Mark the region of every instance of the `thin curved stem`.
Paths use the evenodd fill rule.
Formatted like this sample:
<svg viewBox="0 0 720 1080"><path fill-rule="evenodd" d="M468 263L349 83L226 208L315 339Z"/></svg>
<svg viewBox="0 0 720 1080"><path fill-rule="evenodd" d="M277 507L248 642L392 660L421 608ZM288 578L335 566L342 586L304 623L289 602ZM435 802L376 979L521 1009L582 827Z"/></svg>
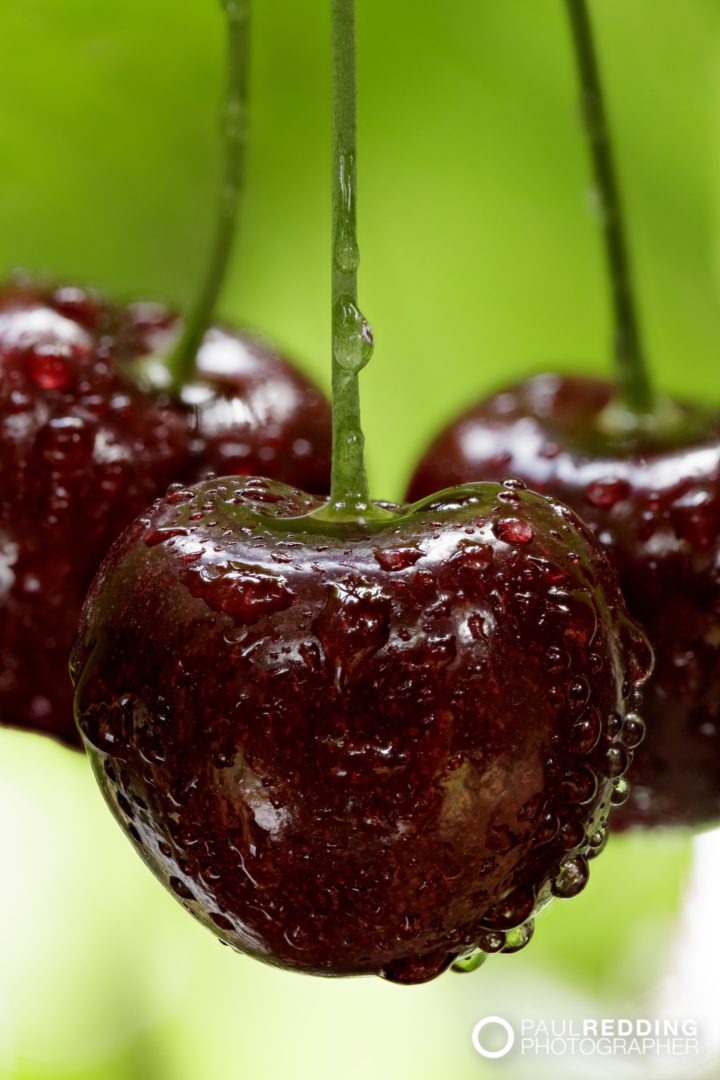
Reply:
<svg viewBox="0 0 720 1080"><path fill-rule="evenodd" d="M221 0L227 18L227 83L223 112L223 137L225 156L222 184L219 194L215 232L208 269L196 304L187 319L183 335L168 363L171 374L172 388L177 392L194 373L196 358L214 311L225 277L237 229L238 208L244 184L247 141L251 0Z"/></svg>
<svg viewBox="0 0 720 1080"><path fill-rule="evenodd" d="M601 213L615 322L615 353L619 395L627 409L634 413L645 414L652 412L655 402L650 382L634 296L631 263L626 240L622 204L616 173L613 152L591 22L586 0L565 0L572 33L581 89L581 104L590 149Z"/></svg>

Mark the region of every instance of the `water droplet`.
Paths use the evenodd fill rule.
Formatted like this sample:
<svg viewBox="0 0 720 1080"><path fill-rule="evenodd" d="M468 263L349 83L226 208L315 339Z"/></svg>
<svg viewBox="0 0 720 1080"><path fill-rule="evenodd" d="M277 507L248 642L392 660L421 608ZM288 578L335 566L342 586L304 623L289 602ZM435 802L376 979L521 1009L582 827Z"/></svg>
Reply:
<svg viewBox="0 0 720 1080"><path fill-rule="evenodd" d="M98 752L118 759L123 760L127 752L128 736L132 722L132 700L130 696L122 696L111 704L104 703L92 704L80 711L80 725L82 733L89 744Z"/></svg>
<svg viewBox="0 0 720 1080"><path fill-rule="evenodd" d="M347 585L335 585L331 587L328 598L322 611L312 624L312 629L319 640L328 663L335 672L335 680L338 688L342 685L344 678L351 674L388 642L391 601L375 587L357 582Z"/></svg>
<svg viewBox="0 0 720 1080"><path fill-rule="evenodd" d="M560 828L560 823L556 814L547 812L541 820L535 834L535 843L539 846L549 842L556 837Z"/></svg>
<svg viewBox="0 0 720 1080"><path fill-rule="evenodd" d="M345 273L353 273L359 268L360 260L360 250L353 229L344 221L338 230L335 240L334 259L336 266Z"/></svg>
<svg viewBox="0 0 720 1080"><path fill-rule="evenodd" d="M340 367L349 372L357 373L363 369L371 358L374 348L374 341L372 329L355 303L348 297L340 297L335 314L338 324L338 328L335 341L335 358Z"/></svg>
<svg viewBox="0 0 720 1080"><path fill-rule="evenodd" d="M427 651L423 653L422 666L425 670L439 670L451 664L457 655L457 643L453 634L446 635L430 635L427 640Z"/></svg>
<svg viewBox="0 0 720 1080"><path fill-rule="evenodd" d="M452 966L452 971L458 973L470 973L478 969L484 964L487 959L487 954L481 950L477 950L467 955L456 959Z"/></svg>
<svg viewBox="0 0 720 1080"><path fill-rule="evenodd" d="M523 886L514 890L482 918L483 927L489 930L503 930L507 931L518 927L529 919L534 909L536 900L533 889L529 886Z"/></svg>
<svg viewBox="0 0 720 1080"><path fill-rule="evenodd" d="M144 537L144 542L149 548L160 544L168 540L178 537L185 537L189 535L190 530L182 527L150 528Z"/></svg>
<svg viewBox="0 0 720 1080"><path fill-rule="evenodd" d="M95 431L79 417L64 416L50 419L38 434L38 444L41 448L43 456L50 465L57 468L76 469L86 464L92 452L95 439Z"/></svg>
<svg viewBox="0 0 720 1080"><path fill-rule="evenodd" d="M526 544L531 542L534 538L534 532L530 524L517 518L504 518L497 522L494 527L495 535L504 542L510 544Z"/></svg>
<svg viewBox="0 0 720 1080"><path fill-rule="evenodd" d="M554 645L548 648L545 655L546 663L546 669L549 674L558 674L569 669L571 662L571 658L568 652Z"/></svg>
<svg viewBox="0 0 720 1080"><path fill-rule="evenodd" d="M399 572L412 566L425 554L421 549L414 547L393 549L383 548L376 549L374 553L376 560L382 569L388 572Z"/></svg>
<svg viewBox="0 0 720 1080"><path fill-rule="evenodd" d="M627 769L631 761L626 751L620 747L616 746L612 746L607 750L606 757L605 772L608 777L613 778L621 776Z"/></svg>
<svg viewBox="0 0 720 1080"><path fill-rule="evenodd" d="M583 677L579 677L571 682L568 688L568 700L574 708L579 708L583 707L588 703L590 696L590 687L588 681Z"/></svg>
<svg viewBox="0 0 720 1080"><path fill-rule="evenodd" d="M144 848L144 843L140 834L135 825L127 822L126 827L128 835L132 838L138 847Z"/></svg>
<svg viewBox="0 0 720 1080"><path fill-rule="evenodd" d="M444 952L439 951L426 956L402 958L391 962L384 967L379 973L385 980L403 985L414 985L430 981L448 969L454 961L454 957Z"/></svg>
<svg viewBox="0 0 720 1080"><path fill-rule="evenodd" d="M175 876L169 878L169 883L172 889L180 898L189 900L194 898L193 893L183 880Z"/></svg>
<svg viewBox="0 0 720 1080"><path fill-rule="evenodd" d="M569 747L572 753L582 756L590 754L597 744L601 736L602 724L600 717L595 710L589 709L584 712L574 724L570 732Z"/></svg>
<svg viewBox="0 0 720 1080"><path fill-rule="evenodd" d="M469 599L480 599L485 595L487 588L487 572L492 563L494 553L491 545L478 543L470 541L462 541L448 563L448 574L455 587L462 590Z"/></svg>
<svg viewBox="0 0 720 1080"><path fill-rule="evenodd" d="M498 952L504 948L506 941L506 934L500 931L492 931L481 934L477 942L478 947L484 952L490 954Z"/></svg>
<svg viewBox="0 0 720 1080"><path fill-rule="evenodd" d="M194 494L192 490L188 490L183 484L177 483L171 483L167 489L166 496L166 501L171 504L175 505L183 503L192 499Z"/></svg>
<svg viewBox="0 0 720 1080"><path fill-rule="evenodd" d="M606 726L606 735L610 740L614 740L620 733L622 729L622 718L615 712L611 712L608 718Z"/></svg>
<svg viewBox="0 0 720 1080"><path fill-rule="evenodd" d="M563 796L571 803L581 805L591 802L597 792L597 779L595 773L585 766L581 766L565 774L562 784Z"/></svg>
<svg viewBox="0 0 720 1080"><path fill-rule="evenodd" d="M486 635L485 630L485 619L480 613L472 613L467 620L467 628L469 633L473 640L480 641L484 639Z"/></svg>
<svg viewBox="0 0 720 1080"><path fill-rule="evenodd" d="M60 314L81 324L87 328L92 329L98 324L99 308L97 301L91 294L80 288L63 286L55 290L52 297L52 303L54 307Z"/></svg>
<svg viewBox="0 0 720 1080"><path fill-rule="evenodd" d="M597 508L609 509L628 495L630 487L626 481L619 479L607 479L590 482L585 491L587 501Z"/></svg>
<svg viewBox="0 0 720 1080"><path fill-rule="evenodd" d="M613 790L611 796L611 802L613 806L621 806L628 800L630 793L630 787L626 779L622 777L614 781Z"/></svg>
<svg viewBox="0 0 720 1080"><path fill-rule="evenodd" d="M645 737L646 731L645 723L637 713L628 713L623 724L620 736L622 744L628 749L634 749L641 745Z"/></svg>
<svg viewBox="0 0 720 1080"><path fill-rule="evenodd" d="M314 672L320 671L322 664L322 659L319 647L316 643L311 641L301 643L298 649L299 654L309 671Z"/></svg>
<svg viewBox="0 0 720 1080"><path fill-rule="evenodd" d="M514 477L507 477L502 482L502 486L508 489L518 491L526 489L526 485L520 478Z"/></svg>
<svg viewBox="0 0 720 1080"><path fill-rule="evenodd" d="M29 377L40 388L46 390L62 390L68 388L73 373L68 363L68 356L66 351L61 350L56 346L49 346L38 345L28 354L26 365Z"/></svg>
<svg viewBox="0 0 720 1080"><path fill-rule="evenodd" d="M566 821L561 828L560 833L564 850L570 850L576 848L583 844L585 837L585 831L583 825L577 821Z"/></svg>
<svg viewBox="0 0 720 1080"><path fill-rule="evenodd" d="M228 561L220 563L206 563L186 571L182 578L194 597L203 599L210 609L228 614L238 625L249 626L289 608L294 600L294 594L288 587L284 578L240 563Z"/></svg>
<svg viewBox="0 0 720 1080"><path fill-rule="evenodd" d="M630 681L629 685L624 688L624 697L629 697L635 687L651 674L654 663L654 656L652 648L648 640L637 624L628 618L622 617L620 621L620 636L622 645L626 653L626 668Z"/></svg>
<svg viewBox="0 0 720 1080"><path fill-rule="evenodd" d="M605 828L599 828L589 835L588 842L590 849L587 854L588 859L596 858L603 851L607 844L609 835L609 831Z"/></svg>
<svg viewBox="0 0 720 1080"><path fill-rule="evenodd" d="M210 912L210 917L213 922L219 929L227 931L233 931L233 926L232 921L220 912Z"/></svg>
<svg viewBox="0 0 720 1080"><path fill-rule="evenodd" d="M521 926L509 931L506 936L506 943L502 951L505 954L513 954L518 952L525 948L530 942L534 934L534 921L530 919Z"/></svg>
<svg viewBox="0 0 720 1080"><path fill-rule="evenodd" d="M242 500L257 503L273 505L282 501L285 497L282 491L278 491L273 485L271 481L267 481L261 477L251 477L246 480L242 490Z"/></svg>
<svg viewBox="0 0 720 1080"><path fill-rule="evenodd" d="M589 866L586 858L581 855L576 855L562 864L558 874L552 884L551 889L554 896L565 899L574 897L580 893L586 885L589 878Z"/></svg>

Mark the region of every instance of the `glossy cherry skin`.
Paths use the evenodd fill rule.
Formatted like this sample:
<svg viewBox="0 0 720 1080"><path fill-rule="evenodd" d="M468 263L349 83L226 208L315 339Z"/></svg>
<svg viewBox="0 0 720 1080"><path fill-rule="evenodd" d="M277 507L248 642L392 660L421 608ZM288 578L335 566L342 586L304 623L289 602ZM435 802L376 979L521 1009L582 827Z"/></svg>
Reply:
<svg viewBox="0 0 720 1080"><path fill-rule="evenodd" d="M270 347L248 333L213 327L207 334L196 360L197 376L182 389L181 400L187 410L192 428L193 478L199 480L212 473L219 475L260 475L298 486L317 495L329 492L331 445L331 413L329 403L319 389L302 373ZM180 332L180 321L163 306L154 304L131 305L132 320L129 325L133 351L161 358L169 354Z"/></svg>
<svg viewBox="0 0 720 1080"><path fill-rule="evenodd" d="M103 557L117 535L173 481L190 481L211 472L245 471L249 467L305 483L313 490L328 490L331 412L319 392L287 363L238 334L216 329L209 332L198 360L198 378L183 388L180 401L141 390L133 377L132 363L159 346L167 352L179 330L175 319L156 305L112 306L89 292L67 287L55 289L24 282L0 289L0 692L0 723L52 734L68 745L82 747L72 715L72 689L66 667L84 595Z"/></svg>
<svg viewBox="0 0 720 1080"><path fill-rule="evenodd" d="M53 735L67 744L81 746L72 717L72 689L67 671L68 657L85 593L107 549L124 527L176 477L187 474L190 438L186 417L166 400L145 395L120 373L113 344L118 314L76 290L64 289L46 293L27 287L0 291L0 722Z"/></svg>
<svg viewBox="0 0 720 1080"><path fill-rule="evenodd" d="M488 398L443 431L424 455L409 489L414 498L440 485L518 475L534 490L550 493L573 508L595 532L619 573L630 610L647 631L655 652L656 668L644 691L642 712L647 724L647 738L633 768L630 800L613 819L613 828L632 824L649 825L702 824L720 819L720 442L717 419L705 424L705 433L668 445L621 444L597 433L598 420L611 398L612 386L606 381L542 374ZM699 410L684 406L687 420L703 424Z"/></svg>
<svg viewBox="0 0 720 1080"><path fill-rule="evenodd" d="M587 857L601 848L610 804L625 798L624 772L633 754L623 743L634 740L636 686L652 660L646 640L626 613L616 578L598 544L567 508L513 486L480 485L449 491L374 524L339 524L314 515L323 502L290 487L259 479L219 479L172 491L126 531L110 552L87 598L72 661L78 721L100 786L117 819L147 864L197 918L235 948L282 967L323 975L376 973L401 983L425 982L475 948L513 950L529 938L532 917L551 894L573 896L587 881Z"/></svg>

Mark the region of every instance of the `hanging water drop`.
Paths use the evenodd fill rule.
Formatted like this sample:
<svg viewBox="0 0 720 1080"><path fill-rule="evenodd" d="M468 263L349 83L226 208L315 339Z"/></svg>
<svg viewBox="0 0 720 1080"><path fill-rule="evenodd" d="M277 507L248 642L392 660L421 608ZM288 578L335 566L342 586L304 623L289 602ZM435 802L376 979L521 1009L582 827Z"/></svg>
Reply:
<svg viewBox="0 0 720 1080"><path fill-rule="evenodd" d="M374 339L372 329L360 310L350 297L342 296L336 305L337 331L335 342L335 359L342 369L354 374L360 372L367 364L372 356L374 348Z"/></svg>

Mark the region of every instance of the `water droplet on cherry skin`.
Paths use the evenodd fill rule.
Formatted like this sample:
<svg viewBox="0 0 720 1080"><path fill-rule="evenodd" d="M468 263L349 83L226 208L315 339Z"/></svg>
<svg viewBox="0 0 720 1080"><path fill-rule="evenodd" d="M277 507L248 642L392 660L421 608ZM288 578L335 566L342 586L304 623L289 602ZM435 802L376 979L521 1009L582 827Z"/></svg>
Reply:
<svg viewBox="0 0 720 1080"><path fill-rule="evenodd" d="M613 790L611 796L611 804L614 806L622 806L628 800L630 793L630 787L627 780L622 776L614 781Z"/></svg>
<svg viewBox="0 0 720 1080"><path fill-rule="evenodd" d="M296 599L282 575L275 575L236 562L220 560L216 562L205 561L189 568L182 577L191 595L204 601L211 609L228 615L240 626L249 626L289 608Z"/></svg>
<svg viewBox="0 0 720 1080"><path fill-rule="evenodd" d="M477 970L485 963L488 958L488 954L481 949L477 949L469 953L456 959L453 963L451 969L454 973L463 974L471 973Z"/></svg>
<svg viewBox="0 0 720 1080"><path fill-rule="evenodd" d="M564 779L562 785L562 790L566 799L573 804L584 805L592 801L597 793L598 782L595 773L587 767L581 765L569 772Z"/></svg>
<svg viewBox="0 0 720 1080"><path fill-rule="evenodd" d="M551 887L553 895L559 898L566 899L576 896L583 890L589 880L589 868L587 860L583 855L579 854L567 860L561 865L560 870Z"/></svg>
<svg viewBox="0 0 720 1080"><path fill-rule="evenodd" d="M415 565L423 556L423 551L415 547L407 547L405 548L379 548L375 550L374 557L382 569L390 573L399 572Z"/></svg>
<svg viewBox="0 0 720 1080"><path fill-rule="evenodd" d="M454 961L454 957L443 952L415 958L405 958L394 961L385 966L379 974L384 980L403 985L414 985L430 981L448 969Z"/></svg>
<svg viewBox="0 0 720 1080"><path fill-rule="evenodd" d="M605 759L605 774L610 778L615 778L623 775L631 764L632 758L622 747L616 746L611 746L607 751Z"/></svg>
<svg viewBox="0 0 720 1080"><path fill-rule="evenodd" d="M481 934L477 941L477 946L484 952L488 954L499 952L505 947L507 935L501 931L490 931Z"/></svg>
<svg viewBox="0 0 720 1080"><path fill-rule="evenodd" d="M646 731L644 722L640 716L636 713L628 713L624 721L620 735L620 739L623 745L627 749L632 750L641 745L645 737Z"/></svg>
<svg viewBox="0 0 720 1080"><path fill-rule="evenodd" d="M71 382L72 374L67 353L63 354L56 346L37 346L30 351L26 361L26 367L29 378L40 388L47 391L59 391L67 389Z"/></svg>
<svg viewBox="0 0 720 1080"><path fill-rule="evenodd" d="M68 416L51 418L37 436L37 443L46 461L55 468L76 469L84 466L93 452L95 433L92 426L79 417Z"/></svg>
<svg viewBox="0 0 720 1080"><path fill-rule="evenodd" d="M51 301L53 306L58 313L90 330L94 330L97 326L100 318L101 310L99 303L93 295L82 289L70 286L61 286L54 291Z"/></svg>
<svg viewBox="0 0 720 1080"><path fill-rule="evenodd" d="M591 753L599 741L602 733L602 722L600 717L594 709L589 709L582 713L571 729L569 741L569 748L571 752L580 756L585 756Z"/></svg>
<svg viewBox="0 0 720 1080"><path fill-rule="evenodd" d="M490 911L485 914L482 919L482 925L486 930L497 931L507 931L515 929L527 921L531 916L535 907L536 899L533 889L525 886L515 889Z"/></svg>
<svg viewBox="0 0 720 1080"><path fill-rule="evenodd" d="M169 882L170 886L177 896L183 899L190 900L195 898L192 892L182 879L171 875Z"/></svg>
<svg viewBox="0 0 720 1080"><path fill-rule="evenodd" d="M593 480L586 488L585 495L588 502L593 506L600 509L610 509L622 500L626 498L630 490L630 485L624 480L618 479Z"/></svg>
<svg viewBox="0 0 720 1080"><path fill-rule="evenodd" d="M588 836L589 849L587 855L588 859L596 858L603 851L607 844L609 836L609 832L607 828L603 827L596 830Z"/></svg>
<svg viewBox="0 0 720 1080"><path fill-rule="evenodd" d="M337 584L332 586L322 611L312 624L312 629L322 647L327 662L336 673L336 683L339 689L345 678L353 673L383 647L389 639L390 599L374 587L357 584L344 586Z"/></svg>
<svg viewBox="0 0 720 1080"><path fill-rule="evenodd" d="M533 919L529 919L522 925L509 931L506 936L506 941L502 950L503 954L514 954L526 948L534 935L535 925Z"/></svg>
<svg viewBox="0 0 720 1080"><path fill-rule="evenodd" d="M504 518L497 522L494 527L495 535L504 542L510 544L519 544L524 545L530 543L534 538L534 532L532 526L528 523L517 518Z"/></svg>

